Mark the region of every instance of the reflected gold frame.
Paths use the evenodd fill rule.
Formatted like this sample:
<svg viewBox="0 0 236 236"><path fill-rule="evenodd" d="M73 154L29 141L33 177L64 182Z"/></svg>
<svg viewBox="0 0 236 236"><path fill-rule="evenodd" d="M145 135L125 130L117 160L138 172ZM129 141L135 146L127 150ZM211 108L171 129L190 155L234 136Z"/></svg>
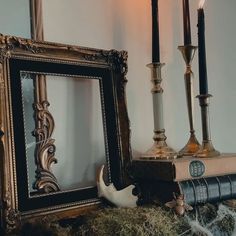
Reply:
<svg viewBox="0 0 236 236"><path fill-rule="evenodd" d="M86 73L101 73L107 75L101 83L107 83L106 88L103 92L105 97L104 104L103 118L104 134L107 138L106 151L107 165L111 175L109 181L114 183L118 189L128 185L130 180L128 173L130 166L131 159L130 136L130 128L126 103L125 87L126 83L127 63L127 52L123 51L95 49L47 42L42 42L10 36L0 35L0 182L0 200L1 208L0 212L1 228L6 233L12 232L18 229L23 223L34 220L40 217L52 215L59 218L73 217L84 213L101 205L101 201L86 191L82 193L75 189L74 192L59 191L58 184L50 170L51 164L56 161L51 151L45 153L42 159L38 154L36 159L37 169L40 170L38 180L44 182L44 185L40 184L37 188L40 192L42 188L44 193L34 198L28 198L28 184L23 177L28 175L23 170L27 170L25 160L25 156L17 156L17 147L25 145L24 141L17 139L16 121L13 118L17 109L14 104L16 104L19 98L14 97L12 92L19 89L12 81L20 78L12 78L15 72L10 69L15 68L21 70L22 61L26 61L27 66L33 65L39 63L46 63L48 67L42 73L46 73L56 66L55 75L61 67L72 68L72 72L78 70L74 68L86 67ZM43 121L40 118L40 112L47 115L47 135L44 130L42 135L46 135L50 142L43 144L53 148L53 140L50 139L54 124L53 120L48 111L48 102L42 88L45 85L41 85L40 91L36 92L38 99L36 99L35 110L37 116L35 134L37 140L41 131ZM46 171L52 177L48 178L43 175ZM48 167L48 169L42 168L41 164ZM75 196L72 200L68 200L72 195ZM16 114L22 118L24 114ZM75 200L78 194L79 199ZM11 67L13 63L16 67ZM37 147L37 152L41 150ZM49 206L47 202L52 202ZM54 205L53 202L59 202Z"/></svg>

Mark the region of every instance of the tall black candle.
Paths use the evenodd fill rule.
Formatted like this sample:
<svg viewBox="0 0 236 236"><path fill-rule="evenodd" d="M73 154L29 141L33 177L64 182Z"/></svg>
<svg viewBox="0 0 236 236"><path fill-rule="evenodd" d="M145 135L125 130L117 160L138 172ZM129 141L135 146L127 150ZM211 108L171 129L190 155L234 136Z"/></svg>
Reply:
<svg viewBox="0 0 236 236"><path fill-rule="evenodd" d="M190 45L191 43L191 25L190 21L189 4L189 0L184 0L182 1L183 5L183 23L184 39L184 45Z"/></svg>
<svg viewBox="0 0 236 236"><path fill-rule="evenodd" d="M204 14L203 5L205 1L203 0L201 0L200 3L198 11L198 47L199 69L199 80L200 94L208 94L208 90L207 71L206 59L205 40L205 25Z"/></svg>
<svg viewBox="0 0 236 236"><path fill-rule="evenodd" d="M153 63L158 62L160 62L160 54L159 37L159 24L158 7L158 0L152 0L152 61Z"/></svg>

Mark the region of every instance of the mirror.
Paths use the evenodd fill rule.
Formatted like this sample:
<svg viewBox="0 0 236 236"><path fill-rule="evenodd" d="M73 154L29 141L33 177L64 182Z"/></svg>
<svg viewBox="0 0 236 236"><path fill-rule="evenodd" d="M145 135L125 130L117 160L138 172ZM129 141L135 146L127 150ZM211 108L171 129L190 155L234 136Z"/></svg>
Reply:
<svg viewBox="0 0 236 236"><path fill-rule="evenodd" d="M127 66L127 53L124 51L93 49L47 42L40 42L9 36L0 35L0 154L1 194L0 203L3 207L0 210L1 223L6 232L11 232L20 224L43 216L52 214L60 218L82 214L88 210L97 209L102 203L98 197L96 183L96 170L104 163L106 168L105 176L107 183L113 183L117 189L125 187L129 182L129 175L128 171L131 163L130 134L129 120L126 105L125 89Z"/></svg>

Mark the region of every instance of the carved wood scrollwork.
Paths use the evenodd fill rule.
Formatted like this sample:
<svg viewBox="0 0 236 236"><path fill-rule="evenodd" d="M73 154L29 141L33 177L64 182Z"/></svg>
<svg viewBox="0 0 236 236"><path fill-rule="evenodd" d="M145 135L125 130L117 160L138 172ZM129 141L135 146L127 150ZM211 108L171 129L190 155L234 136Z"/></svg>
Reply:
<svg viewBox="0 0 236 236"><path fill-rule="evenodd" d="M36 174L36 180L33 187L39 191L47 193L50 192L59 191L60 189L56 178L53 174L51 170L51 163L57 163L57 159L54 157L56 148L54 144L55 140L51 138L54 128L54 120L51 114L48 110L49 105L50 105L48 101L43 101L35 104L34 109L35 107L35 117L37 126L33 134L36 138L37 143L35 152L36 154L36 163L37 167Z"/></svg>
<svg viewBox="0 0 236 236"><path fill-rule="evenodd" d="M51 114L48 109L50 105L47 99L46 77L43 75L37 75L34 81L35 93L35 102L34 107L35 115L34 113L35 119L35 129L33 134L36 138L35 158L36 168L36 179L33 185L33 188L42 193L46 193L58 191L60 190L57 180L53 173L52 174L51 166L53 163L57 163L57 159L55 157L55 152L56 148L54 143L55 141L52 137L55 125L53 116Z"/></svg>

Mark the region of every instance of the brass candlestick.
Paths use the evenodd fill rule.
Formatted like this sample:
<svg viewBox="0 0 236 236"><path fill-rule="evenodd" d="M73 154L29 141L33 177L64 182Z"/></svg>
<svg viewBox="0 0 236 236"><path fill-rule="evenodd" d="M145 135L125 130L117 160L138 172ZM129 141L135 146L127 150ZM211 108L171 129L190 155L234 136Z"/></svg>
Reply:
<svg viewBox="0 0 236 236"><path fill-rule="evenodd" d="M197 152L199 150L200 146L200 145L195 135L194 124L194 108L193 87L193 80L191 66L197 47L195 46L190 45L186 45L184 46L179 46L178 48L181 52L183 56L183 58L186 64L186 71L184 75L185 81L186 98L188 111L188 115L190 128L190 137L187 143L184 147L184 148L179 151L179 155L182 156L190 156Z"/></svg>
<svg viewBox="0 0 236 236"><path fill-rule="evenodd" d="M216 151L213 146L210 135L210 129L209 110L209 98L213 96L209 94L203 94L196 96L199 98L199 102L201 109L202 129L202 135L203 139L201 148L199 150L194 156L198 158L215 157L220 155L220 152Z"/></svg>
<svg viewBox="0 0 236 236"><path fill-rule="evenodd" d="M177 153L171 148L167 145L166 141L167 137L165 135L164 123L163 118L163 100L162 98L163 90L161 86L162 79L161 74L161 69L164 65L164 63L152 63L147 65L151 70L151 72L153 87L151 91L152 92L153 100L154 126L154 138L153 136L154 143L152 147L145 153L141 156L141 159L172 159L177 157Z"/></svg>

